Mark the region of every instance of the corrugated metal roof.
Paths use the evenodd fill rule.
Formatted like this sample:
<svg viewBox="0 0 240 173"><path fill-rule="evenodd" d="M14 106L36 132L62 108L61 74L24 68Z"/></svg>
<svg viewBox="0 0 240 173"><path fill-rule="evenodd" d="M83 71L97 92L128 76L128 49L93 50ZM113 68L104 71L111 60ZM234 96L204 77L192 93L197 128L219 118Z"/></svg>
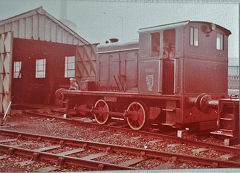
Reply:
<svg viewBox="0 0 240 173"><path fill-rule="evenodd" d="M58 20L41 7L38 8L34 9L20 14L3 20L0 20L0 33L11 31L15 32L14 33L14 37L17 38L30 39L46 41L50 41L60 43L80 45L87 44L91 44L67 26Z"/></svg>

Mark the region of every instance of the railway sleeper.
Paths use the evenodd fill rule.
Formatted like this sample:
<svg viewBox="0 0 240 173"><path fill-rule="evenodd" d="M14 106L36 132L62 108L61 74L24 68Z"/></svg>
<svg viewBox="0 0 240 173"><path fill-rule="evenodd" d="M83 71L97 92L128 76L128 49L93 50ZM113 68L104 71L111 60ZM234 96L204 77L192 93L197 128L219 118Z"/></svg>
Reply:
<svg viewBox="0 0 240 173"><path fill-rule="evenodd" d="M239 163L228 161L221 161L210 159L204 160L206 159L201 158L176 154L170 153L151 151L153 150L146 150L142 149L140 150L135 148L131 148L127 149L126 147L121 147L117 146L119 147L115 149L121 152L125 150L125 152L130 153L134 151L134 153L141 153L141 158L145 159L150 158L153 156L160 158L166 158L168 161L169 159L176 163L177 160L182 161L192 161L197 163L208 164L212 162L213 162L214 167L234 167L239 166ZM1 149L6 148L8 153L9 150L11 154L17 154L26 156L30 156L35 155L35 157L41 159L39 160L55 161L59 161L60 158L64 158L64 163L71 163L70 160L79 161L84 164L87 160L91 160L98 157L109 154L105 151L106 152L101 152L99 153L86 156L87 158L74 159L71 157L65 156L71 153L78 152L80 152L75 150L68 151L68 153L63 154L59 153L57 154L53 154L45 152L41 152L46 150L48 150L46 148L43 150L42 148L40 152L36 152L36 150L31 151L27 149L23 149L16 146L13 146L1 145ZM91 161L90 165L91 164L95 164L95 167L97 162ZM96 146L95 142L92 146ZM55 137L53 141L56 141ZM97 144L100 145L102 144Z"/></svg>

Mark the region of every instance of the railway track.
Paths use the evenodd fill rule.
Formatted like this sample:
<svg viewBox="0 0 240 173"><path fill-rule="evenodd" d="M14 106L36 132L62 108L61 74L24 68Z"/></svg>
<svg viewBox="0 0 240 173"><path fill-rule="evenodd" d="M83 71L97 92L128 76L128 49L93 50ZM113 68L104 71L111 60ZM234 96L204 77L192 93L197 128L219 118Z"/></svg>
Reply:
<svg viewBox="0 0 240 173"><path fill-rule="evenodd" d="M143 135L161 138L161 139L166 140L170 140L175 143L193 145L199 147L205 148L209 148L214 150L229 153L233 153L239 155L240 155L240 149L236 147L231 146L227 146L214 144L197 141L191 140L190 139L180 138L175 135L170 135L158 132L140 131L136 131L134 132L140 134L138 135ZM29 115L42 116L50 118L53 118L65 121L72 122L80 124L91 124L91 125L104 127L111 128L115 129L120 130L120 129L128 132L133 132L133 130L125 126L127 124L123 123L123 126L109 125L100 125L94 122L86 122L82 121L75 117L67 118L62 117L58 116L49 115L49 114L33 112L29 111L25 111L23 112Z"/></svg>
<svg viewBox="0 0 240 173"><path fill-rule="evenodd" d="M90 154L83 157L70 156L68 155L79 153L88 153L89 147L90 142L79 141L71 139L65 139L48 136L33 134L22 133L14 131L4 130L0 130L1 135L6 135L11 137L0 140L0 151L9 154L13 154L27 157L32 159L36 161L38 160L49 161L58 164L61 168L65 165L73 165L87 168L93 170L128 170L135 169L130 167L107 163L99 161L94 161L93 159L101 156L106 155L106 151L102 151L96 154ZM39 148L39 142L41 144L40 146L45 146ZM70 145L72 147L65 147ZM44 143L47 142L47 145Z"/></svg>
<svg viewBox="0 0 240 173"><path fill-rule="evenodd" d="M74 165L88 168L94 170L111 170L144 169L152 169L161 168L161 165L170 162L176 164L174 165L185 163L189 164L204 165L205 167L216 168L240 168L240 163L235 161L217 160L218 159L202 158L197 156L180 154L173 153L132 147L122 146L110 144L92 142L66 138L62 138L50 136L33 134L1 129L0 151L6 153L19 155L34 159L35 160L43 160L57 163L61 168L65 165ZM149 167L149 163L155 163L153 167ZM143 163L148 163L148 166L139 166L145 164ZM159 166L155 164L159 162Z"/></svg>

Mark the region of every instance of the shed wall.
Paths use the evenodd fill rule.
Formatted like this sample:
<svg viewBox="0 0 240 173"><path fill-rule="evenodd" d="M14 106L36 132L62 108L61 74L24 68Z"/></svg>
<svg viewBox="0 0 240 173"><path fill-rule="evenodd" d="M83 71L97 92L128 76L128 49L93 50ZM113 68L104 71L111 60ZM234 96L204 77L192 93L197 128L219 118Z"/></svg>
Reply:
<svg viewBox="0 0 240 173"><path fill-rule="evenodd" d="M67 44L52 43L44 41L39 41L23 39L16 39L16 37L13 41L13 61L21 61L22 65L21 70L21 78L13 78L12 93L15 103L23 103L27 102L34 103L54 103L55 95L54 97L55 90L61 88L65 87L69 87L69 78L65 78L64 75L65 56L75 56L76 46ZM46 78L35 78L36 64L36 60L42 58L46 58Z"/></svg>

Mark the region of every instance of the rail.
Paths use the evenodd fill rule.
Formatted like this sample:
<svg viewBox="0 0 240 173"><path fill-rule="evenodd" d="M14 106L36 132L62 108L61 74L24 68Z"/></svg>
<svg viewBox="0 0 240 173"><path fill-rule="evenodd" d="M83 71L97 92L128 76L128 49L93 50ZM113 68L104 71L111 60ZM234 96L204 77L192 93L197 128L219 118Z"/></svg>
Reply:
<svg viewBox="0 0 240 173"><path fill-rule="evenodd" d="M201 142L199 141L195 141L187 139L176 137L178 136L173 136L164 134L151 132L145 131L139 131L135 133L139 133L145 135L156 137L160 137L160 138L172 140L176 142L182 143L199 146L199 147L203 147L215 149L215 150L220 151L232 153L240 154L240 150L237 148L230 146L219 145L208 143ZM73 122L77 122L79 124L90 124L100 126L102 126L115 129L121 129L125 131L133 132L133 130L128 128L121 127L108 125L100 125L96 123L89 122L85 122L71 118L67 118L49 115L47 114L43 114L27 111L22 112L25 113L29 115L42 116L50 118L53 118L65 121Z"/></svg>
<svg viewBox="0 0 240 173"><path fill-rule="evenodd" d="M86 146L84 147L104 148L105 151L124 152L129 153L148 158L167 158L176 161L176 160L183 161L193 162L208 165L215 167L219 167L224 168L224 167L239 168L240 164L239 162L219 160L206 158L202 158L197 156L193 156L164 152L157 151L131 147L122 146L110 144L92 142L66 138L62 138L44 135L40 135L7 130L0 130L1 134L4 134L18 136L18 138L27 138L44 141L49 141L56 142L62 145L71 145L79 147ZM91 160L85 160L77 158L66 156L61 156L57 154L52 154L44 152L38 152L34 156L46 160L53 160L71 164L75 164L83 166L84 165L88 165L89 168L95 168L99 169L99 167L104 170L127 169L135 169L130 167L124 167L117 165L110 164ZM9 151L8 152L17 154L30 156L35 153L32 150L23 149L13 146L9 146L0 144L0 150L5 151Z"/></svg>

